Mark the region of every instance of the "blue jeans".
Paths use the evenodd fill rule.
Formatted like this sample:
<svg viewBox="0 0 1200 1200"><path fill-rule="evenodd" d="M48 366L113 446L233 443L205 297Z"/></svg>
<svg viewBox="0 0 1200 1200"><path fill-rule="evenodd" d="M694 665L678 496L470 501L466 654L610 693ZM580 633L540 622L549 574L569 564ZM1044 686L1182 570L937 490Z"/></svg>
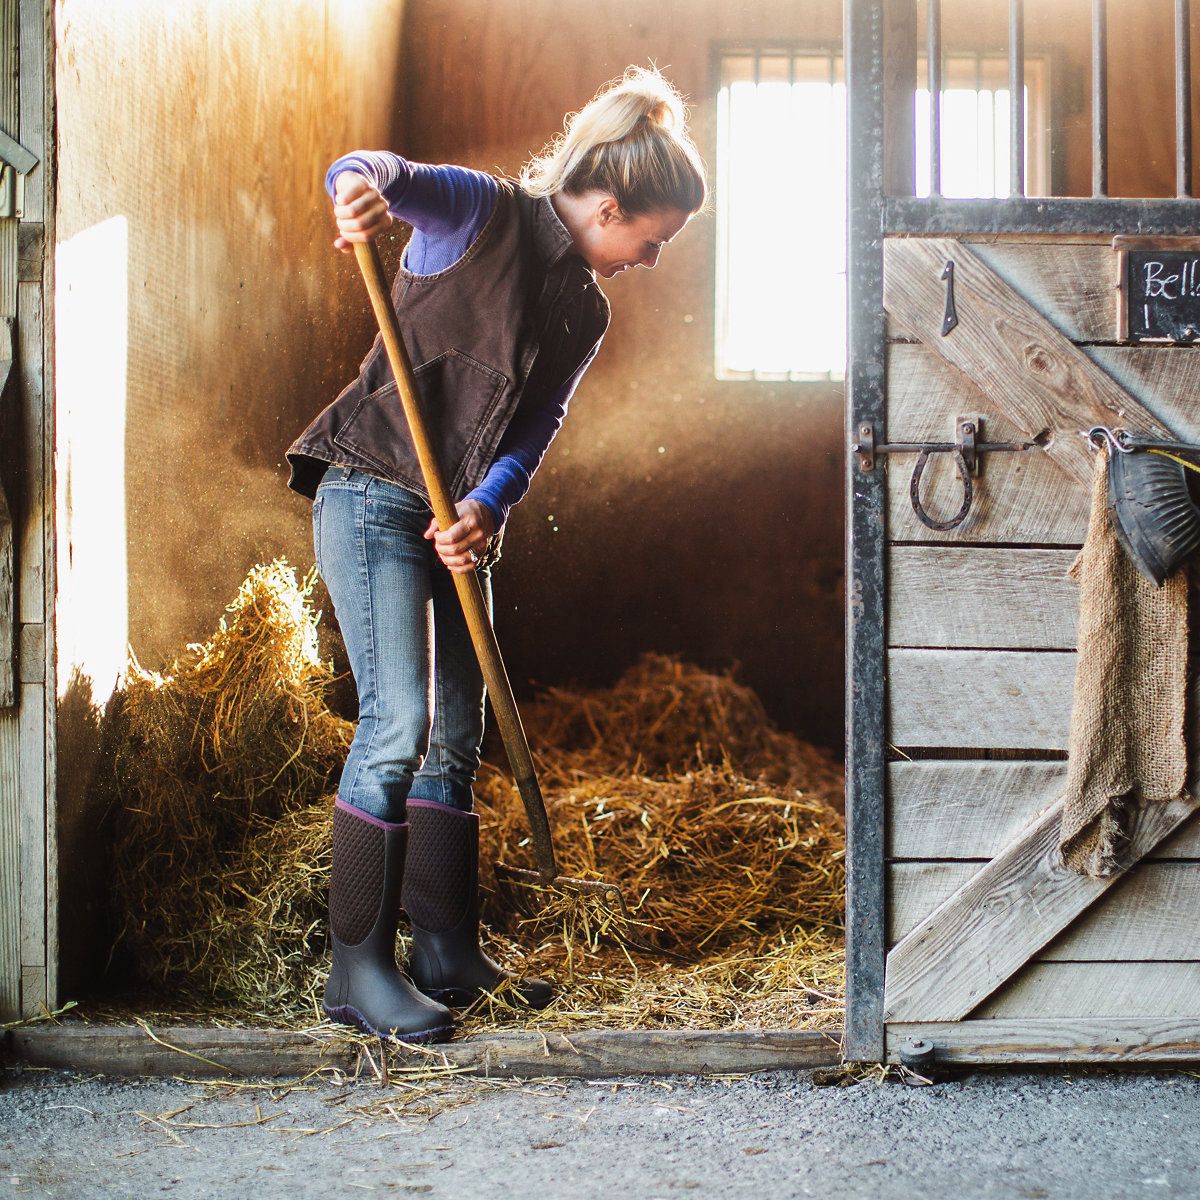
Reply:
<svg viewBox="0 0 1200 1200"><path fill-rule="evenodd" d="M450 571L442 565L431 542L422 537L432 516L427 502L413 491L350 468L330 466L319 485L313 508L314 540L318 569L331 595L358 692L360 710L356 733L341 777L339 795L344 802L387 821L402 822L408 796L439 802L470 812L484 724L484 685ZM491 612L490 571L483 565L476 572Z"/></svg>

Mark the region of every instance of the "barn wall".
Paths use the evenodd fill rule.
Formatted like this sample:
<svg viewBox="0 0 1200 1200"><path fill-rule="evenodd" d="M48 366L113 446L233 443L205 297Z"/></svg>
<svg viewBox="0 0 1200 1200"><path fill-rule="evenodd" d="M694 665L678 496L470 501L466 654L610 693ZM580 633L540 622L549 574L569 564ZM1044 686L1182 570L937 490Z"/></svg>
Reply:
<svg viewBox="0 0 1200 1200"><path fill-rule="evenodd" d="M392 87L399 50L403 0L277 3L234 0L161 5L145 0L129 4L66 3L59 18L60 257L91 236L101 263L124 271L127 313L122 325L125 382L113 400L123 403L127 547L129 626L137 651L152 658L204 629L256 556L282 549L311 562L306 531L280 485L281 453L291 435L342 379L370 320L354 286L353 261L330 251L331 224L321 185L326 165L347 143L392 141L398 110ZM59 358L70 359L79 347L60 338ZM97 304L92 313L112 324L112 314Z"/></svg>
<svg viewBox="0 0 1200 1200"><path fill-rule="evenodd" d="M366 335L368 317L355 286L353 261L331 251L331 221L321 187L326 164L346 145L393 141L398 110L393 88L400 43L403 0L181 0L177 3L66 0L57 11L59 162L58 247L59 479L60 812L65 961L85 961L98 863L94 813L84 795L95 748L95 703L108 699L128 641L148 663L208 630L251 563L282 552L305 568L313 561L306 505L283 488L282 449L341 379Z"/></svg>
<svg viewBox="0 0 1200 1200"><path fill-rule="evenodd" d="M77 1L59 5L62 305L67 307L64 437L73 444L76 574L64 578L62 688L75 666L110 679L127 639L150 662L204 632L251 562L278 552L311 563L306 507L283 489L282 450L300 426L349 376L370 334L352 262L331 254L320 176L333 155L359 144L393 146L414 156L513 172L599 84L633 61L657 60L694 102L694 132L713 165L713 48L756 40L835 41L841 36L840 4L759 0L740 6L704 2L653 7L628 0L558 7L546 1L410 0L406 18L416 69L398 69L403 1L278 4L103 5ZM716 666L736 659L781 721L831 745L841 742L841 387L722 382L713 379L713 218L702 215L667 252L660 268L609 282L615 325L529 498L515 513L498 582L498 624L516 682L608 679L644 648L675 650ZM1169 38L1171 4L1160 1L1111 7L1113 190L1147 194L1171 190L1170 97L1142 67ZM1067 192L1088 190L1087 0L1054 0L1027 13L1028 50L1052 55L1058 82L1058 181ZM946 3L946 49L1004 47L1006 4ZM100 623L71 597L92 598L99 578L123 598ZM103 490L120 461L126 488ZM578 637L577 612L594 614L586 638Z"/></svg>
<svg viewBox="0 0 1200 1200"><path fill-rule="evenodd" d="M66 0L57 7L59 182L60 693L64 698L64 788L73 790L88 771L70 771L72 744L86 745L91 702L105 700L128 641L150 663L204 632L252 562L278 553L311 564L307 506L285 490L282 451L296 431L346 380L371 331L352 261L332 254L321 177L330 158L355 145L393 146L413 156L512 172L559 127L562 116L630 62L658 61L693 101L694 130L709 165L715 163L712 56L717 46L762 40L837 41L842 29L839 3L759 0L738 7L705 0L656 7L628 0L556 7L547 0L402 0L155 4ZM780 721L830 745L841 742L842 574L841 387L713 380L713 218L704 215L667 250L660 268L604 283L614 303L614 326L527 501L515 511L498 582L497 622L516 683L608 680L644 648L675 650L714 666L736 660ZM1170 0L1110 5L1113 190L1144 194L1171 190L1168 71L1153 52L1170 42ZM1060 94L1059 182L1068 193L1088 190L1087 0L1027 6L1027 47L1053 55ZM946 47L1004 47L1004 3L945 3ZM401 19L414 64L401 70Z"/></svg>
<svg viewBox="0 0 1200 1200"><path fill-rule="evenodd" d="M615 310L610 332L526 501L514 511L497 579L497 626L514 677L552 682L571 677L594 682L608 680L646 648L674 651L711 666L737 660L776 718L820 741L840 745L842 733L842 398L840 386L716 381L713 374L714 221L703 214L665 249L660 266L602 283ZM410 0L405 38L420 54L420 70L411 73L405 152L415 157L514 173L600 85L631 64L655 60L693 103L693 129L706 162L715 165L713 51L721 42L841 37L841 5L760 0L734 5L711 0L654 6L635 0L559 5L547 0L492 5L481 0Z"/></svg>

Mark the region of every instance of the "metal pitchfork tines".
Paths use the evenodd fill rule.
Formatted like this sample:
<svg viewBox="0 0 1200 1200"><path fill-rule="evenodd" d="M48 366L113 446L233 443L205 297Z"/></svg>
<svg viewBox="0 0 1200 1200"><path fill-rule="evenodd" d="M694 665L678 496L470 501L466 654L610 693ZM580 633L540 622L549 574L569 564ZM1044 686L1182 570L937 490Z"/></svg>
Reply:
<svg viewBox="0 0 1200 1200"><path fill-rule="evenodd" d="M537 869L527 870L496 864L497 874L513 882L600 896L612 901L626 920L630 914L616 884L600 880L586 880L561 875L558 871L547 813L529 747L476 573L472 571L452 575L476 653L492 708L529 821ZM434 515L443 530L451 527L458 518L419 405L411 365L394 311L377 247L372 243L353 243L358 265L363 276L388 357Z"/></svg>
<svg viewBox="0 0 1200 1200"><path fill-rule="evenodd" d="M612 904L626 921L633 919L617 884L602 880L590 880L559 874L548 816L528 745L510 690L511 711L506 717L515 721L516 731L512 741L504 729L494 695L492 701L517 787L525 808L530 827L536 869L519 868L499 862L493 864L498 883L519 885L529 888L561 889L598 897Z"/></svg>

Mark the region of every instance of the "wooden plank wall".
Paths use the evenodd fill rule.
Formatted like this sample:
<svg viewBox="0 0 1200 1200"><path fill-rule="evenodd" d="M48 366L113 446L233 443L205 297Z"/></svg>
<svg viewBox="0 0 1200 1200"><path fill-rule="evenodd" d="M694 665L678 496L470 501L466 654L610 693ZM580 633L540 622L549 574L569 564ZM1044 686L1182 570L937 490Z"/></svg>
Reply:
<svg viewBox="0 0 1200 1200"><path fill-rule="evenodd" d="M287 489L283 449L353 373L371 339L372 317L354 262L332 250L333 222L322 179L331 160L351 148L397 145L403 0L334 5L318 0L180 0L169 5L80 3L57 6L58 207L56 241L61 295L57 459L64 467L59 509L61 574L58 588L59 858L63 891L62 986L67 996L93 984L105 961L106 863L95 847L105 806L87 790L96 757L95 705L108 701L129 642L148 665L209 632L251 564L282 554L303 571L313 562L310 505ZM384 247L391 261L400 234Z"/></svg>
<svg viewBox="0 0 1200 1200"><path fill-rule="evenodd" d="M0 5L0 127L34 153L40 163L25 180L23 216L0 220L0 318L13 326L15 368L3 396L5 424L17 434L6 444L4 461L13 519L16 656L15 706L0 711L0 1017L34 1013L54 1000L56 905L56 882L48 867L54 852L52 784L54 773L54 727L46 682L52 675L54 652L51 612L54 597L52 407L48 401L52 331L44 310L53 270L43 253L46 226L53 226L53 147L47 145L51 8L42 0L4 0Z"/></svg>
<svg viewBox="0 0 1200 1200"><path fill-rule="evenodd" d="M284 448L352 376L370 340L371 317L352 258L332 251L333 222L322 181L329 162L348 149L393 145L403 116L398 101L403 0L377 0L337 7L320 0L184 0L168 5L62 5L58 88L60 152L58 239L65 248L118 218L128 225L123 265L128 278L123 406L127 572L128 640L149 664L208 633L250 566L265 556L285 554L300 567L313 562L308 506L285 487ZM86 403L80 403L80 421L63 435L86 458ZM72 598L87 594L89 580L63 581Z"/></svg>
<svg viewBox="0 0 1200 1200"><path fill-rule="evenodd" d="M912 457L889 463L889 720L895 759L889 766L888 830L889 948L896 943L1062 794L1074 672L1077 591L1067 572L1086 534L1088 491L1037 452L987 457L971 517L954 532L933 532L916 521L907 496ZM1200 908L1200 828L1191 820L983 1005L968 1020L1200 1018L1200 945L1192 933ZM1193 402L1200 379L1200 356L1187 348L1123 346L1115 343L1114 256L1108 244L999 242L970 247L1153 412L1184 436L1200 437L1200 412ZM889 353L889 441L946 440L955 415L983 414L989 441L1022 437L991 410L986 397L953 368L893 324ZM953 513L960 493L951 471L944 469L925 483L928 509Z"/></svg>

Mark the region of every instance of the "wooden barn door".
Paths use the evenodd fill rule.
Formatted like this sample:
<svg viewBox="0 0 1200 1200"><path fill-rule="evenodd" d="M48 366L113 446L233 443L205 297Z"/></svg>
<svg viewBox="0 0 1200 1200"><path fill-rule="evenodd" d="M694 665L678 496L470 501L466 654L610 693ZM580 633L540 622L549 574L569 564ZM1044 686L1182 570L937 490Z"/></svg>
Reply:
<svg viewBox="0 0 1200 1200"><path fill-rule="evenodd" d="M42 0L0 0L0 1021L35 1015L56 1004L57 926L55 851L54 448L52 392L52 292L54 208L53 173L53 7Z"/></svg>
<svg viewBox="0 0 1200 1200"><path fill-rule="evenodd" d="M889 1055L905 1037L922 1037L944 1050L989 1058L1042 1051L1053 1055L1149 1052L1162 1043L1200 1042L1200 943L1193 934L1200 904L1200 833L1189 821L1196 799L1144 810L1121 874L1103 880L1081 877L1058 863L1057 845L1075 664L1076 586L1066 575L1086 532L1092 463L1084 431L1099 423L1200 439L1200 363L1189 348L1115 345L1115 255L1111 247L1063 237L1038 242L908 238L886 242L883 300L893 325L887 363L887 430L891 442L946 442L964 417L983 429L986 441L1033 441L1029 451L984 455L971 513L955 530L930 530L913 512L904 457L887 466L887 726L893 761L887 765L887 947L884 1007ZM925 487L925 504L936 514L954 513L962 486L945 470ZM947 263L953 263L958 326L943 337Z"/></svg>
<svg viewBox="0 0 1200 1200"><path fill-rule="evenodd" d="M851 347L848 380L848 833L849 841L847 1058L897 1061L915 1040L931 1042L939 1059L978 1062L1200 1059L1200 830L1192 820L1197 796L1143 811L1119 872L1106 880L1080 876L1060 865L1057 845L1075 667L1076 587L1066 574L1086 534L1092 462L1085 432L1097 423L1200 441L1200 358L1190 346L1123 344L1117 336L1116 233L1180 235L1200 228L1197 201L1055 200L954 201L901 195L905 164L885 130L905 89L905 71L885 68L884 42L912 51L911 33L877 0L852 0L846 13L851 122ZM954 442L966 423L986 442L1028 443L1028 449L981 455L970 513L952 529L929 528L910 502L913 453L871 453L871 446ZM932 457L919 495L935 521L959 509L963 486L944 455Z"/></svg>

